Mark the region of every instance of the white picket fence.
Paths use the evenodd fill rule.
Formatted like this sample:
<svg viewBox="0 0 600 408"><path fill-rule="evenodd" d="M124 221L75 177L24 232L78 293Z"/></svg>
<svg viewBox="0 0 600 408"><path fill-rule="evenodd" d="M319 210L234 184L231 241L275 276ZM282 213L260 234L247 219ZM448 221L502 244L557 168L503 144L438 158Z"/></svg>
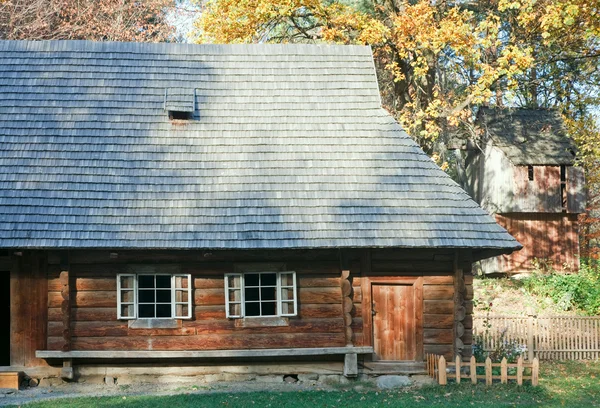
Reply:
<svg viewBox="0 0 600 408"><path fill-rule="evenodd" d="M600 317L557 316L539 317L530 314L524 317L488 315L474 317L473 322L474 335L482 339L485 351L493 351L500 342L510 342L526 349L525 358L531 361L535 356L542 360L596 360L600 358Z"/></svg>

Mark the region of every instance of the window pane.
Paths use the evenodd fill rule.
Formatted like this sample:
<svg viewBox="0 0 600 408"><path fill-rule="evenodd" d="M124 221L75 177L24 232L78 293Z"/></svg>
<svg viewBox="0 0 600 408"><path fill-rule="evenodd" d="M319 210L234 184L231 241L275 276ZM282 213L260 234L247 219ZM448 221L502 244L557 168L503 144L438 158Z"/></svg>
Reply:
<svg viewBox="0 0 600 408"><path fill-rule="evenodd" d="M181 299L180 301L184 302L188 302L189 300L189 295L187 290L186 291L182 291L178 292L181 293Z"/></svg>
<svg viewBox="0 0 600 408"><path fill-rule="evenodd" d="M154 275L138 275L138 287L141 288L154 288Z"/></svg>
<svg viewBox="0 0 600 408"><path fill-rule="evenodd" d="M134 291L132 290L122 290L121 293L121 302L124 303L134 302Z"/></svg>
<svg viewBox="0 0 600 408"><path fill-rule="evenodd" d="M251 286L259 286L259 274L245 274L244 277L245 281L245 285L246 287Z"/></svg>
<svg viewBox="0 0 600 408"><path fill-rule="evenodd" d="M294 292L292 288L286 289L287 288L282 288L281 291L281 299L284 300L293 300L294 296Z"/></svg>
<svg viewBox="0 0 600 408"><path fill-rule="evenodd" d="M236 304L230 303L229 306L229 315L234 316L240 316L241 314L241 304Z"/></svg>
<svg viewBox="0 0 600 408"><path fill-rule="evenodd" d="M151 290L139 290L139 300L137 300L141 303L154 303L155 301L155 292L152 288Z"/></svg>
<svg viewBox="0 0 600 408"><path fill-rule="evenodd" d="M273 316L277 314L276 309L276 302L261 302L262 314L262 316Z"/></svg>
<svg viewBox="0 0 600 408"><path fill-rule="evenodd" d="M276 276L278 276L274 273L271 273L267 274L261 274L261 286L275 286L276 284Z"/></svg>
<svg viewBox="0 0 600 408"><path fill-rule="evenodd" d="M283 302L282 305L282 313L285 314L295 314L294 305L294 303L292 302Z"/></svg>
<svg viewBox="0 0 600 408"><path fill-rule="evenodd" d="M236 289L234 290L230 290L229 293L229 301L241 301L241 291L240 289Z"/></svg>
<svg viewBox="0 0 600 408"><path fill-rule="evenodd" d="M261 288L261 299L262 301L269 300L276 300L276 288L274 287L269 287L265 288Z"/></svg>
<svg viewBox="0 0 600 408"><path fill-rule="evenodd" d="M169 304L157 304L156 306L156 310L157 316L155 317L163 317L161 318L167 317L171 317L171 305Z"/></svg>
<svg viewBox="0 0 600 408"><path fill-rule="evenodd" d="M120 285L122 289L133 289L134 287L134 277L132 276L122 276L121 279Z"/></svg>
<svg viewBox="0 0 600 408"><path fill-rule="evenodd" d="M246 288L245 291L245 300L248 301L258 301L259 299L259 289L257 288Z"/></svg>
<svg viewBox="0 0 600 408"><path fill-rule="evenodd" d="M157 290L156 293L156 302L161 303L167 303L171 302L171 291L169 290Z"/></svg>
<svg viewBox="0 0 600 408"><path fill-rule="evenodd" d="M121 305L121 316L124 317L133 317L134 315L134 305Z"/></svg>
<svg viewBox="0 0 600 408"><path fill-rule="evenodd" d="M228 287L231 288L241 288L241 276L237 275L233 276L229 276L227 277L228 281Z"/></svg>
<svg viewBox="0 0 600 408"><path fill-rule="evenodd" d="M180 286L176 286L179 288L187 289L189 286L189 281L188 277L180 277L181 281Z"/></svg>
<svg viewBox="0 0 600 408"><path fill-rule="evenodd" d="M154 312L154 305L152 304L150 305L139 305L138 312L138 317L143 318L151 318L155 317Z"/></svg>
<svg viewBox="0 0 600 408"><path fill-rule="evenodd" d="M160 275L156 275L156 288L171 288L171 276Z"/></svg>
<svg viewBox="0 0 600 408"><path fill-rule="evenodd" d="M260 305L258 302L250 303L246 302L245 305L245 315L248 316L260 316Z"/></svg>
<svg viewBox="0 0 600 408"><path fill-rule="evenodd" d="M186 305L176 305L176 317L187 317L188 315L188 306Z"/></svg>
<svg viewBox="0 0 600 408"><path fill-rule="evenodd" d="M281 274L281 286L293 286L293 274L289 273L285 273L287 274Z"/></svg>

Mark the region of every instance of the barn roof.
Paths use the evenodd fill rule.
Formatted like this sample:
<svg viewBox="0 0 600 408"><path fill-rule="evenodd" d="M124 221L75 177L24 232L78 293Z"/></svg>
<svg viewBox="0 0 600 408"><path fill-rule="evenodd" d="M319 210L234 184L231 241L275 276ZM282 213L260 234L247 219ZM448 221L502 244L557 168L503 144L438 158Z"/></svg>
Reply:
<svg viewBox="0 0 600 408"><path fill-rule="evenodd" d="M545 109L506 108L502 109L482 108L478 114L478 122L484 129L495 146L504 152L510 161L515 165L570 165L574 163L576 148L573 142L567 135L563 120L558 111Z"/></svg>
<svg viewBox="0 0 600 408"><path fill-rule="evenodd" d="M98 43L71 41L31 42L0 41L0 247L230 249L357 247L446 247L492 249L494 253L509 252L521 246L489 216L420 149L381 106L371 52L368 47L299 45L213 45ZM170 120L165 109L192 111L192 120Z"/></svg>

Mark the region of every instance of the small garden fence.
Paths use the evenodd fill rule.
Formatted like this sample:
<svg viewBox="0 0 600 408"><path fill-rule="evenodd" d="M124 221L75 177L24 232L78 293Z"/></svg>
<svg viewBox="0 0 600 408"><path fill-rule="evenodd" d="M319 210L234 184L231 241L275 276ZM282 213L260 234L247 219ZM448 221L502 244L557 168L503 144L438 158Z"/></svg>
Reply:
<svg viewBox="0 0 600 408"><path fill-rule="evenodd" d="M538 317L531 314L523 317L490 315L473 317L473 329L475 337L482 343L484 352L492 352L497 349L499 345L510 345L521 350L528 361L532 361L534 357L544 360L596 360L600 358L600 317L576 317L562 316Z"/></svg>
<svg viewBox="0 0 600 408"><path fill-rule="evenodd" d="M460 383L462 379L470 380L472 384L476 384L480 380L484 378L486 385L492 385L494 380L500 380L500 384L506 384L510 380L515 380L518 385L523 385L523 380L530 380L532 386L537 386L539 381L539 360L535 357L531 363L525 363L522 357L517 358L517 363L508 363L506 357L499 363L492 363L491 359L488 357L484 363L477 363L475 357L472 356L469 363L462 362L461 357L457 356L454 362L446 362L445 357L443 356L427 354L427 367L428 375L433 378L441 385L446 385L449 379L453 379L456 383ZM525 375L527 369L529 375ZM453 366L454 369L447 370Z"/></svg>

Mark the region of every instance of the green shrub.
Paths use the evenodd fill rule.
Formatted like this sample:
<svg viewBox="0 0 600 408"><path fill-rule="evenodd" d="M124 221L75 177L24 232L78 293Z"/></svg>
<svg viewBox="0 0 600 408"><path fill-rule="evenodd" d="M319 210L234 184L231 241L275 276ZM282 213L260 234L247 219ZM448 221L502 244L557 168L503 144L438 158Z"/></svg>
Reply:
<svg viewBox="0 0 600 408"><path fill-rule="evenodd" d="M562 310L580 310L589 315L596 315L600 314L600 262L596 261L582 261L579 273L571 274L558 273L552 268L547 268L547 265L542 262L538 262L539 266L544 264L545 268L540 268L531 276L523 280L524 287L530 292L534 294L551 298Z"/></svg>

